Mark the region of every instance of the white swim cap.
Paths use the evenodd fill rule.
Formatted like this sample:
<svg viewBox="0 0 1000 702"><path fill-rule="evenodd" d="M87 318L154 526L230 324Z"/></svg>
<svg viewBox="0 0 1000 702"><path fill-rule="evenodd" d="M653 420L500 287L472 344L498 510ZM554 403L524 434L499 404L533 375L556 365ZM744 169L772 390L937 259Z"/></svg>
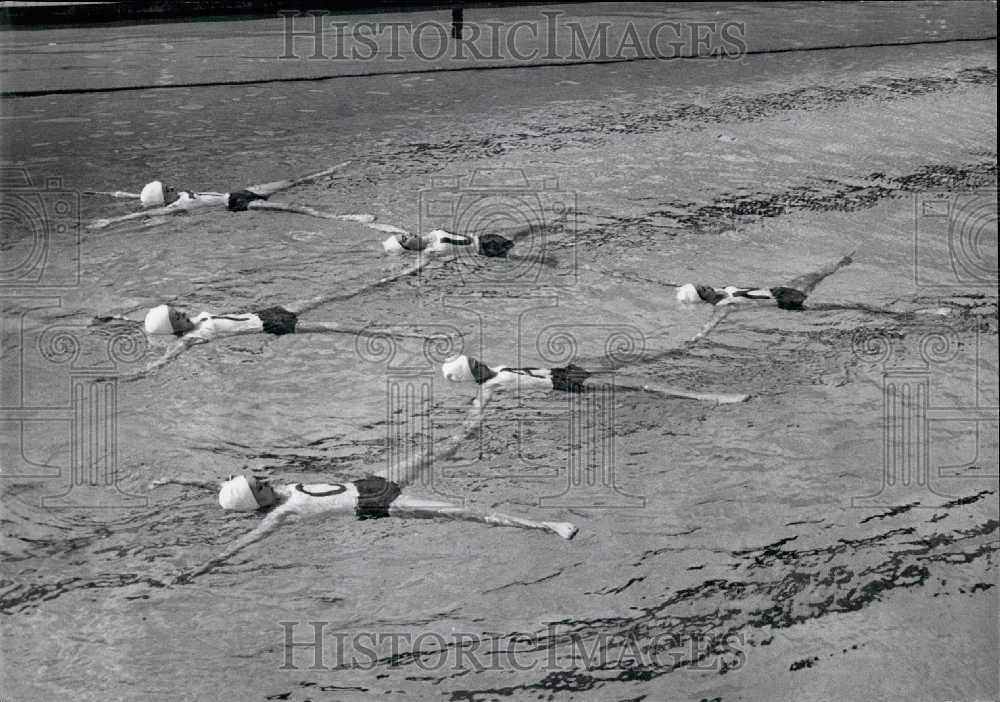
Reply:
<svg viewBox="0 0 1000 702"><path fill-rule="evenodd" d="M257 511L260 507L245 476L241 475L224 482L220 488L219 501L222 508L226 510L248 512Z"/></svg>
<svg viewBox="0 0 1000 702"><path fill-rule="evenodd" d="M446 360L442 366L442 373L447 380L454 382L468 382L476 379L471 369L470 359L465 354Z"/></svg>
<svg viewBox="0 0 1000 702"><path fill-rule="evenodd" d="M151 335L158 334L175 334L175 331L170 319L170 308L166 303L150 309L145 318L144 326L146 333Z"/></svg>
<svg viewBox="0 0 1000 702"><path fill-rule="evenodd" d="M404 249L399 240L399 235L394 234L381 243L385 253L401 253Z"/></svg>
<svg viewBox="0 0 1000 702"><path fill-rule="evenodd" d="M146 207L163 206L165 203L165 196L163 183L160 181L153 181L144 186L140 194L140 198L142 205Z"/></svg>
<svg viewBox="0 0 1000 702"><path fill-rule="evenodd" d="M676 292L676 298L678 302L685 303L696 303L702 301L694 284L686 284L679 287Z"/></svg>

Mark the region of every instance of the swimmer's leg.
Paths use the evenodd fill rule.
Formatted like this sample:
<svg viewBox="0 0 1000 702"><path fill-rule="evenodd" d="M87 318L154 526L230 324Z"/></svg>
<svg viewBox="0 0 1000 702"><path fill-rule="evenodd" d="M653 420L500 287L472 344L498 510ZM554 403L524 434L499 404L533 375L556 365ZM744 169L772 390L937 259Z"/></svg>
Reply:
<svg viewBox="0 0 1000 702"><path fill-rule="evenodd" d="M256 209L285 212L310 216L317 218L357 222L363 224L372 224L375 220L375 216L368 214L335 214L300 205L272 202L265 200L253 200L247 204L247 209Z"/></svg>
<svg viewBox="0 0 1000 702"><path fill-rule="evenodd" d="M797 277L789 282L786 287L792 288L800 291L806 294L810 294L823 280L839 270L839 269L852 263L852 258L854 251L835 262L831 263L816 271Z"/></svg>
<svg viewBox="0 0 1000 702"><path fill-rule="evenodd" d="M389 507L389 514L396 517L411 518L451 519L476 522L490 525L549 531L553 532L565 539L571 539L579 530L571 522L536 521L495 512L487 513L472 511L452 503L416 497L401 495Z"/></svg>
<svg viewBox="0 0 1000 702"><path fill-rule="evenodd" d="M294 179L277 181L263 184L250 186L244 189L262 197L268 197L274 193L289 189L298 185L311 183L336 171L348 165L351 161L346 161L325 170Z"/></svg>
<svg viewBox="0 0 1000 702"><path fill-rule="evenodd" d="M359 336L383 337L417 339L425 342L432 338L425 335L368 328L349 327L335 323L296 323L295 334L316 333L348 334Z"/></svg>
<svg viewBox="0 0 1000 702"><path fill-rule="evenodd" d="M421 257L421 260L401 271L347 293L340 292L324 294L305 300L283 305L288 311L298 315L330 302L347 300L397 280L417 273L431 263L431 257Z"/></svg>
<svg viewBox="0 0 1000 702"><path fill-rule="evenodd" d="M647 392L667 396L724 404L742 403L749 399L749 394L726 394L693 392L656 383L643 382L639 379L625 376L615 376L614 390Z"/></svg>
<svg viewBox="0 0 1000 702"><path fill-rule="evenodd" d="M386 468L374 472L374 474L396 483L399 487L404 488L415 481L436 461L440 462L449 458L457 452L464 441L481 427L486 407L493 396L493 390L489 388L480 388L481 392L470 408L464 421L457 431L434 444L429 446L421 453L409 459L397 463L390 461Z"/></svg>

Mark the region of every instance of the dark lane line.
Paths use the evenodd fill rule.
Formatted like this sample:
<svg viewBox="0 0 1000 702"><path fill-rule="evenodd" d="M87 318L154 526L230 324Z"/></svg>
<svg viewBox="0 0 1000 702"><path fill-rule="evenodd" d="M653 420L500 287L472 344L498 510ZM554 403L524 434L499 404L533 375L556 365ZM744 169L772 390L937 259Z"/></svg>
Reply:
<svg viewBox="0 0 1000 702"><path fill-rule="evenodd" d="M708 55L692 56L646 56L630 58L600 59L577 61L558 61L495 65L418 69L407 71L376 71L354 74L329 74L317 76L303 76L279 78L180 83L168 85L153 84L99 88L65 88L45 90L0 91L0 98L22 98L69 94L96 94L205 87L216 87L326 81L326 80L426 74L448 72L483 71L611 64L666 60L718 60L725 57L718 53ZM764 49L743 51L739 56L840 50L849 49L915 46L937 44L979 42L996 40L997 34L965 38L929 39L909 41L828 45L807 47Z"/></svg>

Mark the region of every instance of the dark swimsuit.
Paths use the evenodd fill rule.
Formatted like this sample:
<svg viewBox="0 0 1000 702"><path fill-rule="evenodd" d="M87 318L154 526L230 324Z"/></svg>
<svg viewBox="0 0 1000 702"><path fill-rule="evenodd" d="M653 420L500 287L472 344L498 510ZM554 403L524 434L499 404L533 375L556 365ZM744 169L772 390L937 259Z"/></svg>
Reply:
<svg viewBox="0 0 1000 702"><path fill-rule="evenodd" d="M514 242L499 235L493 234L487 234L479 236L479 253L484 256L491 257L506 257L507 253L515 246Z"/></svg>
<svg viewBox="0 0 1000 702"><path fill-rule="evenodd" d="M248 190L241 190L228 194L227 203L227 209L234 212L243 211L247 210L250 202L254 200L266 200L268 196L263 196L252 192Z"/></svg>
<svg viewBox="0 0 1000 702"><path fill-rule="evenodd" d="M793 288L785 287L774 287L769 290L779 308L791 310L803 310L803 304L807 297L805 293ZM720 293L710 286L696 285L696 291L702 300L713 305L726 298L725 294ZM742 297L750 299L767 299L756 297L746 290L739 290L731 294L735 297Z"/></svg>
<svg viewBox="0 0 1000 702"><path fill-rule="evenodd" d="M294 333L297 322L297 315L280 306L275 306L251 313L259 317L262 323L264 333L279 335ZM233 321L247 321L243 313L231 313L222 315L212 315L212 319L225 319ZM176 335L181 335L186 332L175 332Z"/></svg>
<svg viewBox="0 0 1000 702"><path fill-rule="evenodd" d="M569 366L562 368L553 368L551 374L553 389L568 392L585 392L584 383L591 373L571 363Z"/></svg>
<svg viewBox="0 0 1000 702"><path fill-rule="evenodd" d="M770 290L776 301L779 308L791 310L804 310L803 303L808 298L807 294L797 289L786 287L775 287Z"/></svg>
<svg viewBox="0 0 1000 702"><path fill-rule="evenodd" d="M593 374L578 366L571 364L566 367L551 369L550 378L554 390L577 393L575 392L585 392L584 381ZM499 375L475 359L470 359L470 369L477 384L482 384ZM543 370L536 368L523 368L517 369L504 367L499 370L537 377L533 371Z"/></svg>
<svg viewBox="0 0 1000 702"><path fill-rule="evenodd" d="M380 477L367 477L353 482L358 492L358 499L355 511L356 516L359 520L389 517L389 508L391 504L401 493L401 489L397 483L386 480ZM295 486L296 491L315 497L325 497L343 493L347 488L340 484L331 484L328 490L320 492L313 492L307 489L300 483Z"/></svg>
<svg viewBox="0 0 1000 702"><path fill-rule="evenodd" d="M380 477L369 477L354 481L359 494L356 515L358 519L375 519L389 516L389 508L391 504L401 493L401 489L398 484Z"/></svg>
<svg viewBox="0 0 1000 702"><path fill-rule="evenodd" d="M486 234L479 237L478 244L478 254L489 257L506 257L507 253L515 246L514 242L496 234ZM427 242L422 237L411 235L405 235L398 239L401 246L408 250L421 250L427 246ZM455 246L470 246L473 242L472 238L462 235L442 236L438 241L442 244L447 244Z"/></svg>
<svg viewBox="0 0 1000 702"><path fill-rule="evenodd" d="M297 322L297 315L280 306L275 306L255 312L262 322L264 332L276 335L280 335L294 333Z"/></svg>

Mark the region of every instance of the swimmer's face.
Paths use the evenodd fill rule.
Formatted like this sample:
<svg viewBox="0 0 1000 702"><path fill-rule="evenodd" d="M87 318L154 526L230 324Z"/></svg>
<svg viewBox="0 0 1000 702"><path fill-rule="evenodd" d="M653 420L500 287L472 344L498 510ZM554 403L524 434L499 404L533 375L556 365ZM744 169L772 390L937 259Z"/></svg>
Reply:
<svg viewBox="0 0 1000 702"><path fill-rule="evenodd" d="M164 205L168 205L175 201L179 199L180 196L178 191L173 187L168 185L164 185L163 188L164 201Z"/></svg>
<svg viewBox="0 0 1000 702"><path fill-rule="evenodd" d="M408 234L403 234L397 235L397 240L404 249L415 251L421 250L427 246L422 236L406 233Z"/></svg>
<svg viewBox="0 0 1000 702"><path fill-rule="evenodd" d="M194 329L194 325L187 314L175 308L169 307L169 319L172 327L175 333L182 334Z"/></svg>
<svg viewBox="0 0 1000 702"><path fill-rule="evenodd" d="M274 490L266 480L262 480L254 477L247 477L247 480L254 497L261 508L266 508L275 504L278 500L277 496Z"/></svg>

